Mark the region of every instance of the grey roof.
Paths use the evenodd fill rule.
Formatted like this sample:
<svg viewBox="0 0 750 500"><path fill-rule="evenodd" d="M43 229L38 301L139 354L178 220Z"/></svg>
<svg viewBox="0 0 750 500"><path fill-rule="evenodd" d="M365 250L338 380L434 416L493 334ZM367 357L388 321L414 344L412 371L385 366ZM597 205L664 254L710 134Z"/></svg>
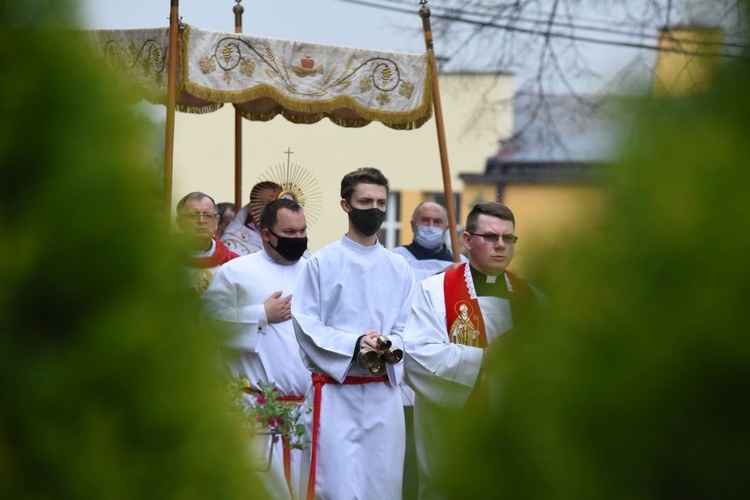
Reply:
<svg viewBox="0 0 750 500"><path fill-rule="evenodd" d="M597 163L610 161L613 157L617 134L614 117L613 105L598 96L547 95L542 97L521 94L516 96L514 104L514 119L515 129L513 138L503 143L495 158L500 162L513 163L572 163Z"/></svg>
<svg viewBox="0 0 750 500"><path fill-rule="evenodd" d="M540 99L536 96L520 94L515 97L514 104L515 133L511 139L502 142L497 154L487 159L485 172L481 174L459 174L463 182L504 184L515 183L566 183L599 182L605 173L604 166L613 160L620 125L626 121L615 100L606 100L597 96L547 95Z"/></svg>

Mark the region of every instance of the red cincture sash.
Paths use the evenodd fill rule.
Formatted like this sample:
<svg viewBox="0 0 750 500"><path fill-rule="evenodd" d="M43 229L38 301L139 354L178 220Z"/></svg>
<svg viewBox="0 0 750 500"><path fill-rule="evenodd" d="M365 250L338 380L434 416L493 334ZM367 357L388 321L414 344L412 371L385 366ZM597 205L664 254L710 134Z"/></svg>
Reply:
<svg viewBox="0 0 750 500"><path fill-rule="evenodd" d="M447 271L444 278L444 292L447 320L446 324L449 342L478 347L486 347L487 343L486 331L476 294L470 292L467 280L471 280L470 268L464 263L458 267Z"/></svg>
<svg viewBox="0 0 750 500"><path fill-rule="evenodd" d="M309 476L308 481L307 500L314 500L315 494L315 490L317 459L318 436L320 421L320 412L322 396L322 386L326 384L339 384L339 382L332 378L325 375L313 373L312 378L314 390L313 395L313 412L312 433L311 456ZM378 382L388 382L388 375L377 377L346 377L342 384L362 384Z"/></svg>

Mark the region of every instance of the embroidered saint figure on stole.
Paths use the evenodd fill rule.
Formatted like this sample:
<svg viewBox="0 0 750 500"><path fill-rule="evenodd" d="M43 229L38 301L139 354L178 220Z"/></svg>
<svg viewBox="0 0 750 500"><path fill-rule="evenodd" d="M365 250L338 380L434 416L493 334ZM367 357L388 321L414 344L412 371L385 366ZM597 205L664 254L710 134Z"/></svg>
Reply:
<svg viewBox="0 0 750 500"><path fill-rule="evenodd" d="M469 306L464 302L460 302L458 306L460 313L451 326L449 336L450 342L470 346L478 346L479 331L473 323L469 313Z"/></svg>

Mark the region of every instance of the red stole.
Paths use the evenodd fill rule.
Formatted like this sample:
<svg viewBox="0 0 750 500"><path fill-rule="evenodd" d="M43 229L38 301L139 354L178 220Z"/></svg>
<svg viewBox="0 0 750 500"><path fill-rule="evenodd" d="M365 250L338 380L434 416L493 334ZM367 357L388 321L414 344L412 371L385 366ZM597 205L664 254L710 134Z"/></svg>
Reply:
<svg viewBox="0 0 750 500"><path fill-rule="evenodd" d="M486 347L487 343L486 330L476 294L470 292L468 280L472 279L471 272L466 263L458 267L445 272L444 281L444 292L446 312L446 324L448 337L450 342L479 347ZM530 285L510 272L505 270L503 278L507 277L509 284L508 288L510 305L514 329L536 308L537 302ZM465 335L461 339L461 332L471 332L476 330L477 334L475 341L471 341L472 334Z"/></svg>
<svg viewBox="0 0 750 500"><path fill-rule="evenodd" d="M451 343L458 343L483 348L487 345L485 325L473 285L471 281L471 292L468 280L472 280L470 268L465 263L457 268L447 271L444 278L444 290L447 334ZM507 277L510 307L514 330L536 307L537 303L530 285L506 270L503 279ZM465 407L475 412L486 412L489 399L487 375L480 370L476 381ZM467 331L471 333L477 331L476 341L471 342L471 335L466 335Z"/></svg>
<svg viewBox="0 0 750 500"><path fill-rule="evenodd" d="M214 236L213 240L216 244L216 248L214 254L208 257L195 258L193 257L186 257L186 264L188 267L199 268L210 268L219 266L239 256L238 255L226 248L218 238Z"/></svg>
<svg viewBox="0 0 750 500"><path fill-rule="evenodd" d="M464 263L458 267L447 271L444 277L444 293L447 319L446 323L449 342L485 348L487 344L486 331L482 315L476 295L471 296L465 273L469 272L468 264ZM470 273L468 279L472 279Z"/></svg>

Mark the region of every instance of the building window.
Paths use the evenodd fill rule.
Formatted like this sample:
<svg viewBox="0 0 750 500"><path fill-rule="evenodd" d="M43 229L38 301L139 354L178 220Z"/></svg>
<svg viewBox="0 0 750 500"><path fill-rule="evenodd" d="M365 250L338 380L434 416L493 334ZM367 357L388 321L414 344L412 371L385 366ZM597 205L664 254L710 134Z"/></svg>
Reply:
<svg viewBox="0 0 750 500"><path fill-rule="evenodd" d="M430 201L435 202L447 208L446 202L446 198L444 193L428 193L426 201ZM460 228L462 225L460 218L460 194L453 192L454 206L454 210L456 218L457 224Z"/></svg>
<svg viewBox="0 0 750 500"><path fill-rule="evenodd" d="M378 239L386 248L391 249L395 248L398 244L402 225L399 219L400 207L400 192L389 191L386 213L386 218L378 234Z"/></svg>
<svg viewBox="0 0 750 500"><path fill-rule="evenodd" d="M463 254L465 252L461 243L461 236L465 229L460 215L460 205L461 199L459 193L453 193L455 214L456 214L456 229L457 241L459 249ZM435 202L447 208L445 193L431 193L427 195L427 201ZM452 249L451 236L451 231L447 231L445 235L444 242L450 250ZM449 220L445 222L449 225Z"/></svg>

